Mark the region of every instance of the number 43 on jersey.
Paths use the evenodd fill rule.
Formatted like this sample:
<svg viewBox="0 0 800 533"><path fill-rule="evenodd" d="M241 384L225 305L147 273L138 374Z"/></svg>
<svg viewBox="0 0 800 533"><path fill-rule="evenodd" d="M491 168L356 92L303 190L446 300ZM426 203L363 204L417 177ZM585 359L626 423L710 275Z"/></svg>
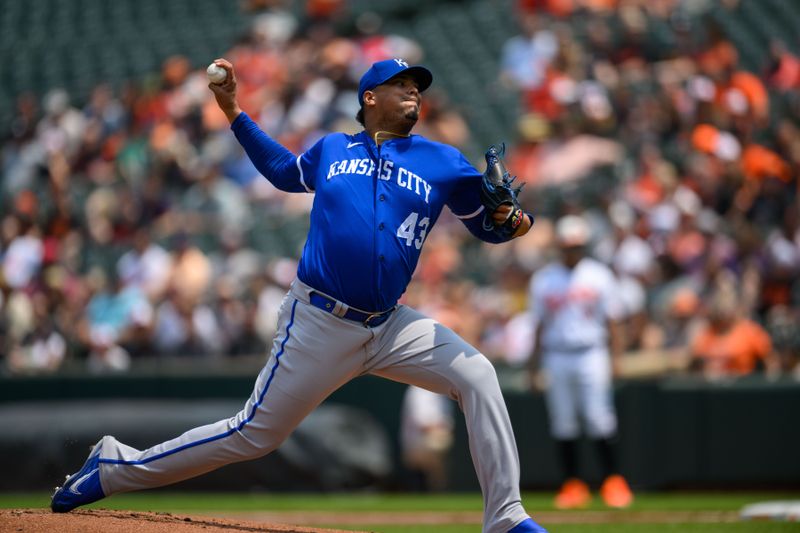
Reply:
<svg viewBox="0 0 800 533"><path fill-rule="evenodd" d="M407 246L412 246L412 243L417 249L421 249L429 227L429 218L425 217L418 221L419 216L417 212L412 212L403 222L397 230L397 235L400 239L404 239ZM415 240L417 227L419 227L419 236Z"/></svg>

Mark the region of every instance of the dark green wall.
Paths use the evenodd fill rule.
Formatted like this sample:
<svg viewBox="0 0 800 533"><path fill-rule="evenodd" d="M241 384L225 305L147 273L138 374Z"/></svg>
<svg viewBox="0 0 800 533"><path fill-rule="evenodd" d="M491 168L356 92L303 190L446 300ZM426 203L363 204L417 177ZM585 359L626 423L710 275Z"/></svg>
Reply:
<svg viewBox="0 0 800 533"><path fill-rule="evenodd" d="M756 378L735 383L709 384L693 380L672 380L622 383L617 387L616 396L620 428L619 448L621 469L633 485L641 488L700 487L763 487L800 486L800 382L768 382ZM523 488L554 487L561 479L554 446L547 429L547 418L543 398L539 395L507 393L506 398L520 453ZM580 467L587 478L595 484L600 484L600 473L591 448L582 442ZM477 488L477 481L470 469L455 467L452 478L456 485ZM454 452L453 465L465 465L469 458L466 446L460 446ZM459 428L459 444L466 440L463 424Z"/></svg>
<svg viewBox="0 0 800 533"><path fill-rule="evenodd" d="M642 488L697 487L761 487L800 486L800 383L788 381L771 382L753 379L735 383L711 384L690 380L669 380L623 383L617 386L616 397L620 421L621 468L634 486ZM133 401L158 399L189 400L245 400L252 390L253 376L207 376L185 377L146 376L120 376L116 377L31 377L0 380L0 407L24 403L42 408L87 399L129 399ZM542 395L508 391L505 395L518 444L522 469L522 486L526 488L553 488L561 479L552 440L549 436ZM375 417L385 428L397 450L400 406L405 385L365 376L350 383L335 393L328 401L361 407ZM467 447L463 419L459 418L456 443L450 457L451 489L477 489L477 484ZM590 449L583 443L581 467L590 481L598 483L599 473ZM403 477L398 463L398 480Z"/></svg>

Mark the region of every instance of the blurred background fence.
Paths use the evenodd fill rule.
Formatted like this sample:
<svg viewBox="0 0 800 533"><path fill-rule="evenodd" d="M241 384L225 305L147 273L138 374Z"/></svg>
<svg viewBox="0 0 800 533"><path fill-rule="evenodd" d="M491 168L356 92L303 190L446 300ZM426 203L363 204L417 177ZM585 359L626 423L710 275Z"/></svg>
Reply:
<svg viewBox="0 0 800 533"><path fill-rule="evenodd" d="M800 440L795 407L800 403L800 385L792 381L768 382L754 378L734 384L713 385L697 380L677 379L628 382L617 388L616 398L622 431L620 436L621 466L632 485L641 490L692 489L796 489L800 471L796 455ZM77 377L39 377L0 381L0 423L9 430L0 435L0 464L5 472L0 490L36 490L48 486L80 462L101 433L111 434L135 447L144 448L173 437L193 427L229 416L240 408L252 385L250 375L159 376ZM401 461L400 416L405 386L376 378L358 378L335 393L316 414L312 414L277 452L255 462L233 465L171 488L175 490L281 490L304 491L359 490L409 490L410 474ZM538 490L556 487L561 479L556 450L546 430L547 420L542 395L507 389L505 394L520 452L523 489ZM461 419L456 426L454 444L446 459L446 490L479 491L467 445L466 430ZM580 457L588 482L599 485L603 478L588 445Z"/></svg>

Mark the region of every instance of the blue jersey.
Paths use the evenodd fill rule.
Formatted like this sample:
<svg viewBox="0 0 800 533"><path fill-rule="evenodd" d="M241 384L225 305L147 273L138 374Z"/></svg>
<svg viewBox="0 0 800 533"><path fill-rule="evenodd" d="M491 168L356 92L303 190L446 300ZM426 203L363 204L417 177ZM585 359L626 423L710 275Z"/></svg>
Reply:
<svg viewBox="0 0 800 533"><path fill-rule="evenodd" d="M298 278L306 284L355 308L372 312L384 311L394 306L405 290L415 270L423 244L445 205L478 237L489 242L503 241L493 232L482 228L483 209L479 195L482 174L455 148L414 135L386 140L379 147L365 131L355 135L336 133L325 136L306 152L297 157L267 136L246 114L242 112L232 124L232 130L258 170L278 188L285 191L315 193L309 231L298 269Z"/></svg>

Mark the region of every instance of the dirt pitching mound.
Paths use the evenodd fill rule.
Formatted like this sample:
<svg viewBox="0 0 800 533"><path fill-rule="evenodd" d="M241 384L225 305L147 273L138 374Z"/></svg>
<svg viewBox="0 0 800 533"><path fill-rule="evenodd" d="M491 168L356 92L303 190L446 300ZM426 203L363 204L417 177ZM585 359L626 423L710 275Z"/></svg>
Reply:
<svg viewBox="0 0 800 533"><path fill-rule="evenodd" d="M78 510L64 514L56 514L44 509L15 509L11 510L0 510L0 533L107 533L112 531L118 533L234 533L239 532L280 533L354 533L338 530L324 529L232 519L201 517L161 513L102 510Z"/></svg>

